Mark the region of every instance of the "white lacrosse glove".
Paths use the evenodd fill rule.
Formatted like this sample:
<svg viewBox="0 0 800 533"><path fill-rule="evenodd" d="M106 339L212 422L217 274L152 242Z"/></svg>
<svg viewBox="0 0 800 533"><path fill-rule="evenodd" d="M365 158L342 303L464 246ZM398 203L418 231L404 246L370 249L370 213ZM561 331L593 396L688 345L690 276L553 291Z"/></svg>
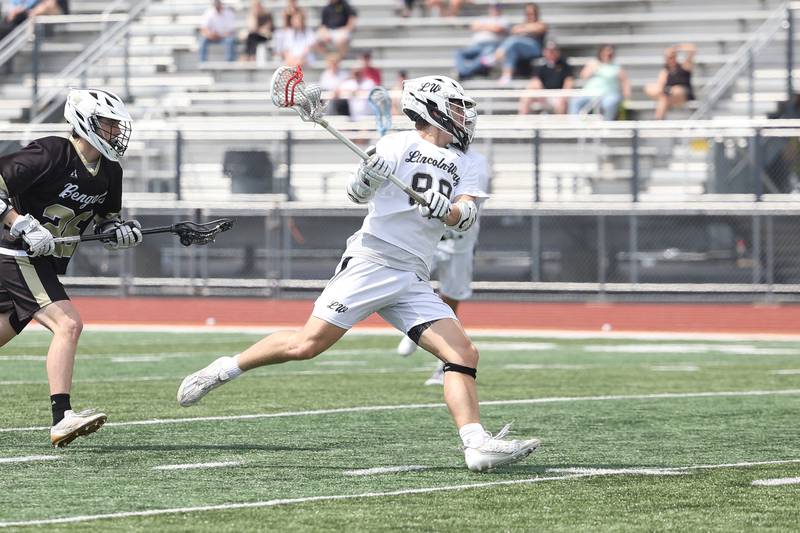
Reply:
<svg viewBox="0 0 800 533"><path fill-rule="evenodd" d="M21 237L26 245L28 256L35 257L54 254L55 249L55 243L53 235L36 220L33 216L28 214L18 216L10 228L10 235L16 239Z"/></svg>
<svg viewBox="0 0 800 533"><path fill-rule="evenodd" d="M361 161L357 173L358 177L369 186L371 190L375 191L387 180L391 170L389 163L376 153L376 146L370 146L366 151L368 159Z"/></svg>
<svg viewBox="0 0 800 533"><path fill-rule="evenodd" d="M423 217L432 218L443 220L447 217L451 209L451 202L446 196L432 189L428 189L423 195L427 205L418 204L418 210Z"/></svg>
<svg viewBox="0 0 800 533"><path fill-rule="evenodd" d="M352 177L347 187L348 194L353 201L357 203L365 203L372 197L374 193L388 178L388 176L391 172L391 168L388 162L376 153L376 146L370 146L366 152L369 157L365 160L361 161L356 172Z"/></svg>
<svg viewBox="0 0 800 533"><path fill-rule="evenodd" d="M103 241L105 247L110 250L115 250L131 248L141 243L143 238L141 231L141 226L139 222L135 220L130 220L124 222L114 221L96 227L96 233L104 233L114 231L115 235L114 238Z"/></svg>

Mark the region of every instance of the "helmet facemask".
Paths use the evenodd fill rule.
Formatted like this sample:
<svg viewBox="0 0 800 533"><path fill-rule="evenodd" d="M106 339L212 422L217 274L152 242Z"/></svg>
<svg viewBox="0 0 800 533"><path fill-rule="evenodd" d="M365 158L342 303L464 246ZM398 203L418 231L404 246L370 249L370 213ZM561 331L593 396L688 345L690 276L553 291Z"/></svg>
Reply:
<svg viewBox="0 0 800 533"><path fill-rule="evenodd" d="M106 144L111 151L116 154L117 158L122 158L128 146L132 129L130 121L119 120L114 118L104 117L97 115L91 115L90 120L92 127L100 142Z"/></svg>

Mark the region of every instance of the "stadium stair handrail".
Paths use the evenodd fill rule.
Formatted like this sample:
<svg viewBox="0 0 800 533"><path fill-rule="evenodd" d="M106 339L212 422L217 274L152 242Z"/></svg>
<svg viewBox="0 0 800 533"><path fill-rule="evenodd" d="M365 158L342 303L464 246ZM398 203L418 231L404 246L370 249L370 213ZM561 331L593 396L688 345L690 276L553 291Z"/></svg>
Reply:
<svg viewBox="0 0 800 533"><path fill-rule="evenodd" d="M743 70L748 67L749 58L755 56L759 50L769 43L775 34L784 27L786 12L800 9L800 2L784 2L777 8L773 12L739 49L734 53L705 86L701 89L700 104L697 110L690 116L691 121L705 118L713 109L717 103L738 79Z"/></svg>
<svg viewBox="0 0 800 533"><path fill-rule="evenodd" d="M33 105L30 123L39 123L43 121L61 105L65 97L64 90L72 83L81 79L97 60L103 57L106 49L115 44L128 35L131 25L151 2L151 0L142 0L128 11L126 15L104 30L95 41L86 46L83 52L76 57L58 73L51 83L49 89L36 99ZM118 0L108 7L127 4L128 3ZM111 14L104 11L104 16L111 21Z"/></svg>

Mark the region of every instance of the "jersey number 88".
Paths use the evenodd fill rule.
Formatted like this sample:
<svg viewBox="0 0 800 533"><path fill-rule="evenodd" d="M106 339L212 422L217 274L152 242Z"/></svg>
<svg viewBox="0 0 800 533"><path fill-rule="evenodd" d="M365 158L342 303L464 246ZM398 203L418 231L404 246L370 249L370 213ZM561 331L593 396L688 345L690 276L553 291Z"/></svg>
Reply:
<svg viewBox="0 0 800 533"><path fill-rule="evenodd" d="M430 174L424 173L415 173L412 178L411 188L415 191L421 194L432 188L433 178ZM452 187L451 183L445 180L439 180L438 188L440 193L449 199L451 199ZM413 206L415 203L414 199L409 198L409 204Z"/></svg>

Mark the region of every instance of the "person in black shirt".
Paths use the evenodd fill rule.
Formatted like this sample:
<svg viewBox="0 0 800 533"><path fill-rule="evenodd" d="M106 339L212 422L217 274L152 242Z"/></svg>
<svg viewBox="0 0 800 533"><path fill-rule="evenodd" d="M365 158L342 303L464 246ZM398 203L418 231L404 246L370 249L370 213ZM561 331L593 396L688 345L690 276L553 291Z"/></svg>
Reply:
<svg viewBox="0 0 800 533"><path fill-rule="evenodd" d="M572 89L574 85L574 77L572 68L562 56L558 45L553 41L548 41L544 50L544 62L536 66L532 77L527 87L532 90L544 90ZM519 114L524 115L529 112L531 104L535 102L542 106L549 105L555 114L563 114L567 112L568 99L563 96L557 96L546 98L535 98L526 96L521 98L519 108Z"/></svg>
<svg viewBox="0 0 800 533"><path fill-rule="evenodd" d="M317 32L318 43L323 46L330 44L336 47L336 50L342 58L346 57L357 19L357 11L345 0L330 0L329 4L324 7L321 14L321 24Z"/></svg>
<svg viewBox="0 0 800 533"><path fill-rule="evenodd" d="M645 93L656 102L655 119L660 120L664 119L667 111L671 108L677 108L683 106L687 101L695 99L691 83L694 57L696 52L696 46L692 44L682 44L669 47L665 50L665 63L656 82L645 86ZM684 52L685 56L682 62L678 62L678 52Z"/></svg>
<svg viewBox="0 0 800 533"><path fill-rule="evenodd" d="M92 410L73 412L70 403L70 392L75 355L82 325L78 311L70 301L58 276L64 274L78 243L56 243L55 238L81 235L93 220L96 233L114 232L114 237L104 243L111 249L130 248L143 240L139 223L133 220L124 223L120 216L122 204L122 170L118 162L125 152L130 136L130 117L121 99L108 91L75 89L69 93L63 114L74 130L68 139L53 136L37 139L19 151L0 158L0 321L0 347L15 337L33 318L54 334L47 356L47 371L50 388L52 413L51 442L55 447L64 447L77 437L93 433L106 422L106 414Z"/></svg>
<svg viewBox="0 0 800 533"><path fill-rule="evenodd" d="M248 19L248 33L245 45L245 53L243 57L243 61L254 61L256 58L257 45L268 42L272 38L274 30L273 18L270 12L264 9L260 0L252 0L250 13Z"/></svg>

